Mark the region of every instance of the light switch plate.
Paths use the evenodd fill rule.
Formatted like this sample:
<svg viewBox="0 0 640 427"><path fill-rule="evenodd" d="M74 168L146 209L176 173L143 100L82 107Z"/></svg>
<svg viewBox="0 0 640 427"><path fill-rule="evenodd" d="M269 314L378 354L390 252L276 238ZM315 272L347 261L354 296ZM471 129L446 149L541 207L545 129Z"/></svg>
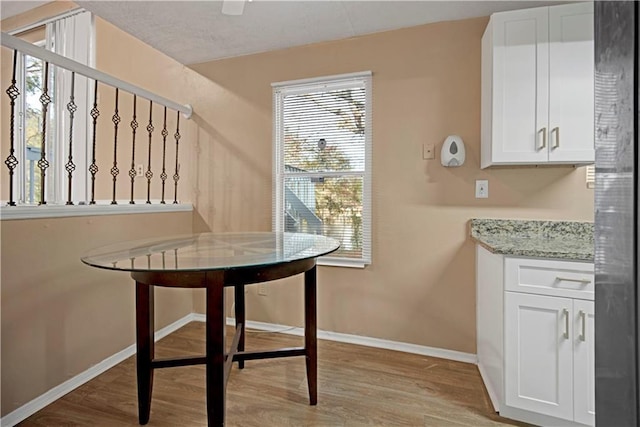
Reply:
<svg viewBox="0 0 640 427"><path fill-rule="evenodd" d="M435 145L433 144L423 144L423 159L428 160L435 159Z"/></svg>
<svg viewBox="0 0 640 427"><path fill-rule="evenodd" d="M476 198L488 198L489 194L489 187L488 180L476 180L475 195Z"/></svg>

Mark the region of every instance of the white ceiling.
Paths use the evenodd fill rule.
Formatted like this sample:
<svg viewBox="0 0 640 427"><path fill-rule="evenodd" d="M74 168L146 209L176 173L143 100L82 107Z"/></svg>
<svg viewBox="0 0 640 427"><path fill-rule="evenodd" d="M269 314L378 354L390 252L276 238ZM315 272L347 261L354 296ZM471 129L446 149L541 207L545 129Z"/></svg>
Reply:
<svg viewBox="0 0 640 427"><path fill-rule="evenodd" d="M3 19L14 16L34 8L40 6L49 2L50 1L35 1L31 0L13 1L8 1L0 0L0 19Z"/></svg>
<svg viewBox="0 0 640 427"><path fill-rule="evenodd" d="M496 11L533 7L553 3L549 1L408 1L391 0L383 1L341 1L335 0L313 1L290 0L285 1L256 0L245 3L244 12L241 16L228 16L221 13L222 1L130 1L76 1L79 5L180 62L187 65L223 58L268 51L313 43L347 38L382 31L407 27L433 22L487 16ZM25 3L39 4L43 2L1 1L3 17L6 10L23 7Z"/></svg>

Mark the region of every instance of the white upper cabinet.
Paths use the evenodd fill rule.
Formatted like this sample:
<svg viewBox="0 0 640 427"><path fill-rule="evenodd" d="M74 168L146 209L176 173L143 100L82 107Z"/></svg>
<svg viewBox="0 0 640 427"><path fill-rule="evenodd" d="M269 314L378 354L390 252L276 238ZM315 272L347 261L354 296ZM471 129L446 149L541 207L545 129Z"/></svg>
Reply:
<svg viewBox="0 0 640 427"><path fill-rule="evenodd" d="M564 5L497 13L492 16L482 40L482 133L481 168L496 165L576 164L594 163L594 63L593 3L576 3Z"/></svg>

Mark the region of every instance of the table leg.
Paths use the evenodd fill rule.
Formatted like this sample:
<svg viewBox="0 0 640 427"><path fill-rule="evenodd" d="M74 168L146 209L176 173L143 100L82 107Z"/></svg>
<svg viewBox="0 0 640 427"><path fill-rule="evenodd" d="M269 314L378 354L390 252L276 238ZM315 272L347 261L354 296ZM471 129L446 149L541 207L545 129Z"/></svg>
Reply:
<svg viewBox="0 0 640 427"><path fill-rule="evenodd" d="M305 303L305 337L306 367L308 387L309 391L310 405L317 405L317 326L316 321L317 317L316 302L316 265L313 268L305 272L305 289L304 293Z"/></svg>
<svg viewBox="0 0 640 427"><path fill-rule="evenodd" d="M244 286L238 286L234 286L235 298L235 319L236 327L240 322L241 326L240 337L238 345L238 351L240 352L244 351L245 347L245 303ZM244 361L239 359L238 364L239 369L244 369Z"/></svg>
<svg viewBox="0 0 640 427"><path fill-rule="evenodd" d="M225 418L225 379L224 368L225 356L224 333L225 324L224 307L224 285L223 274L219 272L207 273L206 304L206 379L207 411L208 427L219 427L224 426Z"/></svg>
<svg viewBox="0 0 640 427"><path fill-rule="evenodd" d="M154 354L154 290L153 286L136 282L136 339L137 353L136 357L139 423L142 425L147 424L149 420L153 380L153 370L151 364Z"/></svg>

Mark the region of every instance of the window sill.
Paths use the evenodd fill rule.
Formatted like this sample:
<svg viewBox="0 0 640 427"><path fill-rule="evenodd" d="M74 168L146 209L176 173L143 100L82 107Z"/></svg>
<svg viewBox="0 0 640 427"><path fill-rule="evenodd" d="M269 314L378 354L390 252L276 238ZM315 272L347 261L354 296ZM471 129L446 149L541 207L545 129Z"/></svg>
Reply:
<svg viewBox="0 0 640 427"><path fill-rule="evenodd" d="M332 257L320 257L317 261L317 265L321 266L340 267L353 268L357 268L364 269L368 265L372 263L369 260Z"/></svg>
<svg viewBox="0 0 640 427"><path fill-rule="evenodd" d="M193 211L193 205L189 203L172 204L174 203L160 204L158 200L151 204L147 204L143 201L139 201L132 205L126 201L122 201L115 205L111 205L110 202L101 201L94 205L50 205L36 206L32 205L10 206L4 205L0 207L0 220L15 220L70 217L104 215L133 214L178 212Z"/></svg>

